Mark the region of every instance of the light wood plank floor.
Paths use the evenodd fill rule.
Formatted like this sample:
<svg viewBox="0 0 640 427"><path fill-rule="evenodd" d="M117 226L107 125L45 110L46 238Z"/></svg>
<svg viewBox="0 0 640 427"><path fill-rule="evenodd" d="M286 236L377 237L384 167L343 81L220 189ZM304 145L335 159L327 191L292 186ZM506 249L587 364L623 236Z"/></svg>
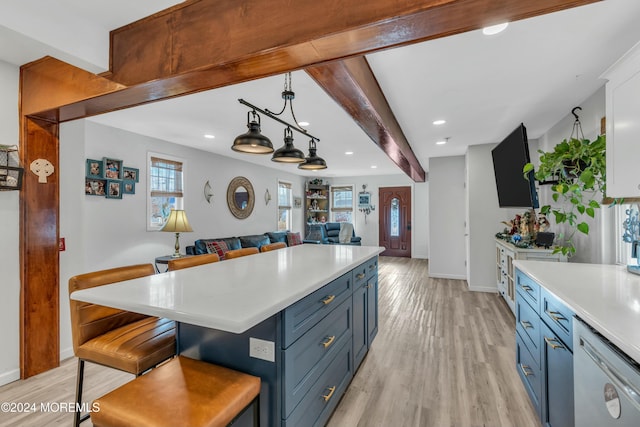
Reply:
<svg viewBox="0 0 640 427"><path fill-rule="evenodd" d="M379 270L380 326L376 340L331 419L327 427L447 427L539 427L539 423L515 369L514 319L505 303L495 294L468 292L464 281L429 278L427 260L381 257ZM74 402L76 359L68 359L58 368L24 381L19 381L0 387L0 402L35 403L38 408L36 413L0 413L0 427L71 426L73 415L65 412L40 412L40 403L53 403ZM85 374L85 403L132 379L132 375L87 363ZM91 427L88 420L82 427Z"/></svg>

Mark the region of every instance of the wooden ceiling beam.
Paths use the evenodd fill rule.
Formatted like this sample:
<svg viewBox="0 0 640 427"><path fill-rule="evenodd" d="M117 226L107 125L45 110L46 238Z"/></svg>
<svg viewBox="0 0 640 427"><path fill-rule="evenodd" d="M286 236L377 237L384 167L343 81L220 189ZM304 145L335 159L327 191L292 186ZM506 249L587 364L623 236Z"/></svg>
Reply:
<svg viewBox="0 0 640 427"><path fill-rule="evenodd" d="M305 70L326 93L336 101L353 119L371 139L374 143L380 147L395 164L416 182L424 182L426 178L425 172L415 155L381 89L365 57L360 56L317 66L309 67Z"/></svg>

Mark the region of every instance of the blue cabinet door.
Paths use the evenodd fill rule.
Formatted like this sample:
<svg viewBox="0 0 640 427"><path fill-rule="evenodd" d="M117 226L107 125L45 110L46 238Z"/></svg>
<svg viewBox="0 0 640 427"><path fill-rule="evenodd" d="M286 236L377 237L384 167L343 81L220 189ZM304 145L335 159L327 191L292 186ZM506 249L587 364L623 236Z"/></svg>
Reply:
<svg viewBox="0 0 640 427"><path fill-rule="evenodd" d="M544 382L545 392L544 396L545 402L544 418L545 426L554 427L574 427L574 403L573 368L573 354L565 344L545 323L541 321L541 331L543 339L543 363L545 367L544 372L546 377Z"/></svg>
<svg viewBox="0 0 640 427"><path fill-rule="evenodd" d="M354 290L353 297L353 341L354 369L357 370L367 352L368 348L367 341L368 341L367 324L367 290L366 285L361 285Z"/></svg>
<svg viewBox="0 0 640 427"><path fill-rule="evenodd" d="M377 275L367 280L367 314L366 312L367 319L367 332L368 334L367 347L370 347L378 331L378 278Z"/></svg>

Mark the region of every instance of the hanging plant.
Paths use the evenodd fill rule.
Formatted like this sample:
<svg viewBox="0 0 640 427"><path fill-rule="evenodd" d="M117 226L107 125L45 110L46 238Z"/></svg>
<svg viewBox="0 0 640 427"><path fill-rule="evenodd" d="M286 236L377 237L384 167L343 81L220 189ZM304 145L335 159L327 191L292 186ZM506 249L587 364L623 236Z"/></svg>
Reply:
<svg viewBox="0 0 640 427"><path fill-rule="evenodd" d="M559 236L559 243L554 249L554 253L560 252L568 256L575 254L576 250L573 240L576 231L588 235L590 230L585 215L595 219L596 209L600 208L606 189L606 143L605 136L601 135L592 141L584 138L578 116L574 113L577 107L572 110L576 119L571 137L556 145L551 153L538 150L540 154L540 164L534 176L539 182L551 182L552 198L555 205L546 205L541 207L540 212L548 216L552 215L556 224L567 224L572 231ZM533 163L527 163L523 169L524 176L534 169Z"/></svg>

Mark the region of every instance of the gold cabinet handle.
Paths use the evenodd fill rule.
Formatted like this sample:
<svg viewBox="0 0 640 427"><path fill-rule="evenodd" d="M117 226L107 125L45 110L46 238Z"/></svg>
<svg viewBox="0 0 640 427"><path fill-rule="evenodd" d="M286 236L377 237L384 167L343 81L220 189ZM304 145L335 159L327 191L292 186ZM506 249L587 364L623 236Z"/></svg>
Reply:
<svg viewBox="0 0 640 427"><path fill-rule="evenodd" d="M327 403L334 393L336 389L336 386L328 387L329 393L325 395L322 395L322 397L326 403Z"/></svg>
<svg viewBox="0 0 640 427"><path fill-rule="evenodd" d="M357 274L356 278L359 279L359 280L364 278L366 275L363 273L359 273L361 274Z"/></svg>
<svg viewBox="0 0 640 427"><path fill-rule="evenodd" d="M375 268L376 265L375 264L371 264L370 266L369 264L369 268L370 270Z"/></svg>
<svg viewBox="0 0 640 427"><path fill-rule="evenodd" d="M521 325L526 329L531 328L533 328L533 325L528 321L520 321Z"/></svg>
<svg viewBox="0 0 640 427"><path fill-rule="evenodd" d="M324 300L323 298L322 303L326 305L330 303L335 299L335 295L328 295Z"/></svg>
<svg viewBox="0 0 640 427"><path fill-rule="evenodd" d="M331 337L327 337L326 341L322 342L322 346L323 345L325 349L329 347L332 344L336 337L334 336L329 336Z"/></svg>
<svg viewBox="0 0 640 427"><path fill-rule="evenodd" d="M564 320L568 320L559 312L553 311L547 311L547 313L554 321L559 322Z"/></svg>
<svg viewBox="0 0 640 427"><path fill-rule="evenodd" d="M521 364L519 365L522 372L525 376L526 377L533 375L533 372L527 371L531 369L530 368L528 365L523 365Z"/></svg>
<svg viewBox="0 0 640 427"><path fill-rule="evenodd" d="M374 286L371 284L367 284L366 287L368 289L370 289Z"/></svg>
<svg viewBox="0 0 640 427"><path fill-rule="evenodd" d="M554 350L559 349L565 349L565 347L561 344L554 338L552 338L544 337L544 341Z"/></svg>
<svg viewBox="0 0 640 427"><path fill-rule="evenodd" d="M528 292L531 292L533 290L530 286L526 285L521 285L521 288Z"/></svg>

